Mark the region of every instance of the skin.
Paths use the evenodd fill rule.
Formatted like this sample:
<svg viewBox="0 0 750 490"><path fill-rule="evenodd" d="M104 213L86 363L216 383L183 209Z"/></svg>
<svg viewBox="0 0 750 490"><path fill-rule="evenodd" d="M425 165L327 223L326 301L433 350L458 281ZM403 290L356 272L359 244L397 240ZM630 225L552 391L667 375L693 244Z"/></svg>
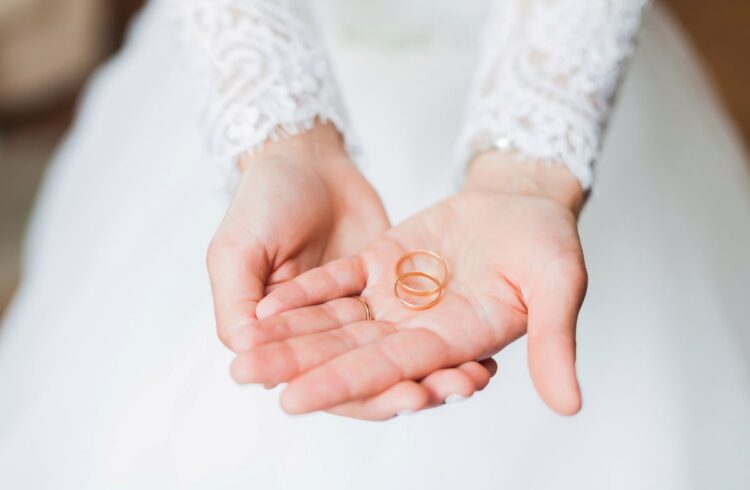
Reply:
<svg viewBox="0 0 750 490"><path fill-rule="evenodd" d="M529 369L538 393L551 409L565 416L577 413L581 406L581 396L575 370L575 325L588 280L575 221L584 197L575 179L562 166L548 167L534 164L508 165L507 156L493 154L479 159L473 167L465 190L392 228L358 254L324 264L280 286L258 303L257 316L267 319L296 311L298 323L319 322L323 315L338 315L344 297L359 293L370 303L376 320L351 322L319 333L295 335L240 352L231 370L238 383L289 383L282 395L282 406L291 415L332 408L371 397L405 381L418 380L434 372L491 356L527 333ZM452 271L440 303L426 311L405 309L394 295L395 263L407 250L428 249L440 253Z"/></svg>
<svg viewBox="0 0 750 490"><path fill-rule="evenodd" d="M340 137L332 126L320 125L305 133L267 146L258 155L242 157L240 164L242 174L232 202L208 249L207 260L213 295L218 336L225 345L236 352L246 351L265 343L337 329L364 319L364 307L356 299L346 298L317 309L312 320L304 309L265 319L258 319L257 305L269 293L304 272L333 260L354 255L387 230L389 224L380 199L346 154ZM440 404L450 394L470 395L486 386L497 367L492 359L481 362L472 361L440 370L418 380L403 380L376 394L325 408L339 415L380 421L402 411L414 411ZM263 384L271 386L281 381L269 380Z"/></svg>
<svg viewBox="0 0 750 490"><path fill-rule="evenodd" d="M381 420L403 409L413 410L435 406L447 394L469 395L485 386L489 375L496 368L485 360L519 337L528 333L529 367L535 385L543 400L559 414L572 415L581 408L581 397L575 370L575 323L586 289L587 277L575 221L585 198L575 178L562 166L509 161L512 156L488 152L472 164L465 190L383 233L359 254L322 254L320 266L299 275L289 274L253 306L256 320L245 323L233 332L231 344L238 353L231 372L238 383L289 384L282 396L282 407L293 414L322 410L360 418ZM423 248L437 251L446 259L452 272L442 299L434 308L417 312L404 308L393 295L394 265L403 252ZM364 322L354 311L362 305L346 296L361 294L371 305L376 321ZM472 378L466 367L478 374ZM328 263L336 255L345 257Z"/></svg>

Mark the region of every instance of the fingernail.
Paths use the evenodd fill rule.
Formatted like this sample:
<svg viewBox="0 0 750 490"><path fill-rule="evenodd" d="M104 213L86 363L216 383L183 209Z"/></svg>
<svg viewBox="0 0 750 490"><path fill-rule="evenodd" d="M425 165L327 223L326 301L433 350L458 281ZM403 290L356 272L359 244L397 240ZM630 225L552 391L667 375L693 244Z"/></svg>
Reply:
<svg viewBox="0 0 750 490"><path fill-rule="evenodd" d="M444 403L448 404L461 402L467 399L468 398L461 395L455 394L451 394L444 399Z"/></svg>
<svg viewBox="0 0 750 490"><path fill-rule="evenodd" d="M415 414L416 412L415 410L407 409L398 411L396 415L400 417L401 416L406 416Z"/></svg>

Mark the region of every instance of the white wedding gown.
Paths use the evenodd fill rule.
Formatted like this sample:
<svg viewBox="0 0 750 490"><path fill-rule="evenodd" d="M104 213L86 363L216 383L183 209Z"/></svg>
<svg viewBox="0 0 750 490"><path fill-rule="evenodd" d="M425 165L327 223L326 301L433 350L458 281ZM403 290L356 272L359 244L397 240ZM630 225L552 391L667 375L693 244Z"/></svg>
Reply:
<svg viewBox="0 0 750 490"><path fill-rule="evenodd" d="M0 328L0 487L6 489L529 489L747 489L750 485L750 168L737 137L678 30L661 9L651 10L609 130L593 194L580 222L591 287L579 323L578 364L585 409L574 419L552 415L535 394L526 370L524 340L497 355L500 371L488 388L468 401L375 425L321 414L294 418L282 414L274 391L234 385L227 372L231 356L216 338L203 254L229 200L221 159L206 149L190 72L178 51L162 2L150 3L135 25L126 48L94 77L84 98L77 123L49 169L30 228L21 287ZM359 18L355 1L336 11L330 0L320 7L338 12L325 17L323 28L345 99L369 162L366 170L396 221L450 193L455 184L449 162L477 52L472 42L455 42L481 15L481 1L436 10L427 31Z"/></svg>

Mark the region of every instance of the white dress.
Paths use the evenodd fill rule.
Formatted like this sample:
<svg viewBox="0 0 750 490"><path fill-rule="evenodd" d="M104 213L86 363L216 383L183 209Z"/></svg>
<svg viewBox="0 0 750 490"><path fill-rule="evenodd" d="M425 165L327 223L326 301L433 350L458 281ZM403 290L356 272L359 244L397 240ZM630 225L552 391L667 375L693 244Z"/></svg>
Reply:
<svg viewBox="0 0 750 490"><path fill-rule="evenodd" d="M133 28L127 47L94 77L83 100L78 121L50 167L29 232L22 285L0 328L0 487L31 489L435 489L460 488L477 489L745 489L750 481L750 185L746 155L679 31L658 7L647 15L638 50L609 126L592 196L580 222L591 285L578 329L578 368L584 395L584 411L572 419L554 416L537 397L527 374L523 340L497 355L501 370L488 388L468 401L375 425L321 414L292 418L281 413L274 391L234 385L227 372L231 356L216 338L203 255L228 202L226 156L208 150L200 115L206 107L174 33L169 2L151 2ZM368 174L396 221L448 194L455 188L453 144L460 131L478 50L470 34L485 13L486 2L399 2L407 11L398 21L388 18L387 4L328 0L317 7L350 120L335 110L327 114L333 122L355 128ZM530 153L521 137L503 140ZM418 183L421 193L405 192Z"/></svg>

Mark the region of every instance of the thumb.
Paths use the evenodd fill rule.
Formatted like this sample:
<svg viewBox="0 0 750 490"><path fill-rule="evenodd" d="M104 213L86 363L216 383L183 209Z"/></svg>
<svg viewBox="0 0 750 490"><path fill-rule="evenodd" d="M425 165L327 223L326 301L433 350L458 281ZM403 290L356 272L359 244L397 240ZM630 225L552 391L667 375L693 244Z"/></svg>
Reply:
<svg viewBox="0 0 750 490"><path fill-rule="evenodd" d="M242 242L219 232L212 241L207 252L207 263L211 286L217 325L217 333L222 342L231 349L231 341L234 332L249 324L256 319L256 306L263 297L267 280L271 267L264 246L258 242Z"/></svg>
<svg viewBox="0 0 750 490"><path fill-rule="evenodd" d="M576 327L578 314L584 298L587 286L587 274L581 254L574 257L564 257L550 263L541 273L531 296L528 300L528 360L531 377L540 396L551 409L562 415L575 415L582 406L580 387L577 378L575 365L576 353Z"/></svg>

